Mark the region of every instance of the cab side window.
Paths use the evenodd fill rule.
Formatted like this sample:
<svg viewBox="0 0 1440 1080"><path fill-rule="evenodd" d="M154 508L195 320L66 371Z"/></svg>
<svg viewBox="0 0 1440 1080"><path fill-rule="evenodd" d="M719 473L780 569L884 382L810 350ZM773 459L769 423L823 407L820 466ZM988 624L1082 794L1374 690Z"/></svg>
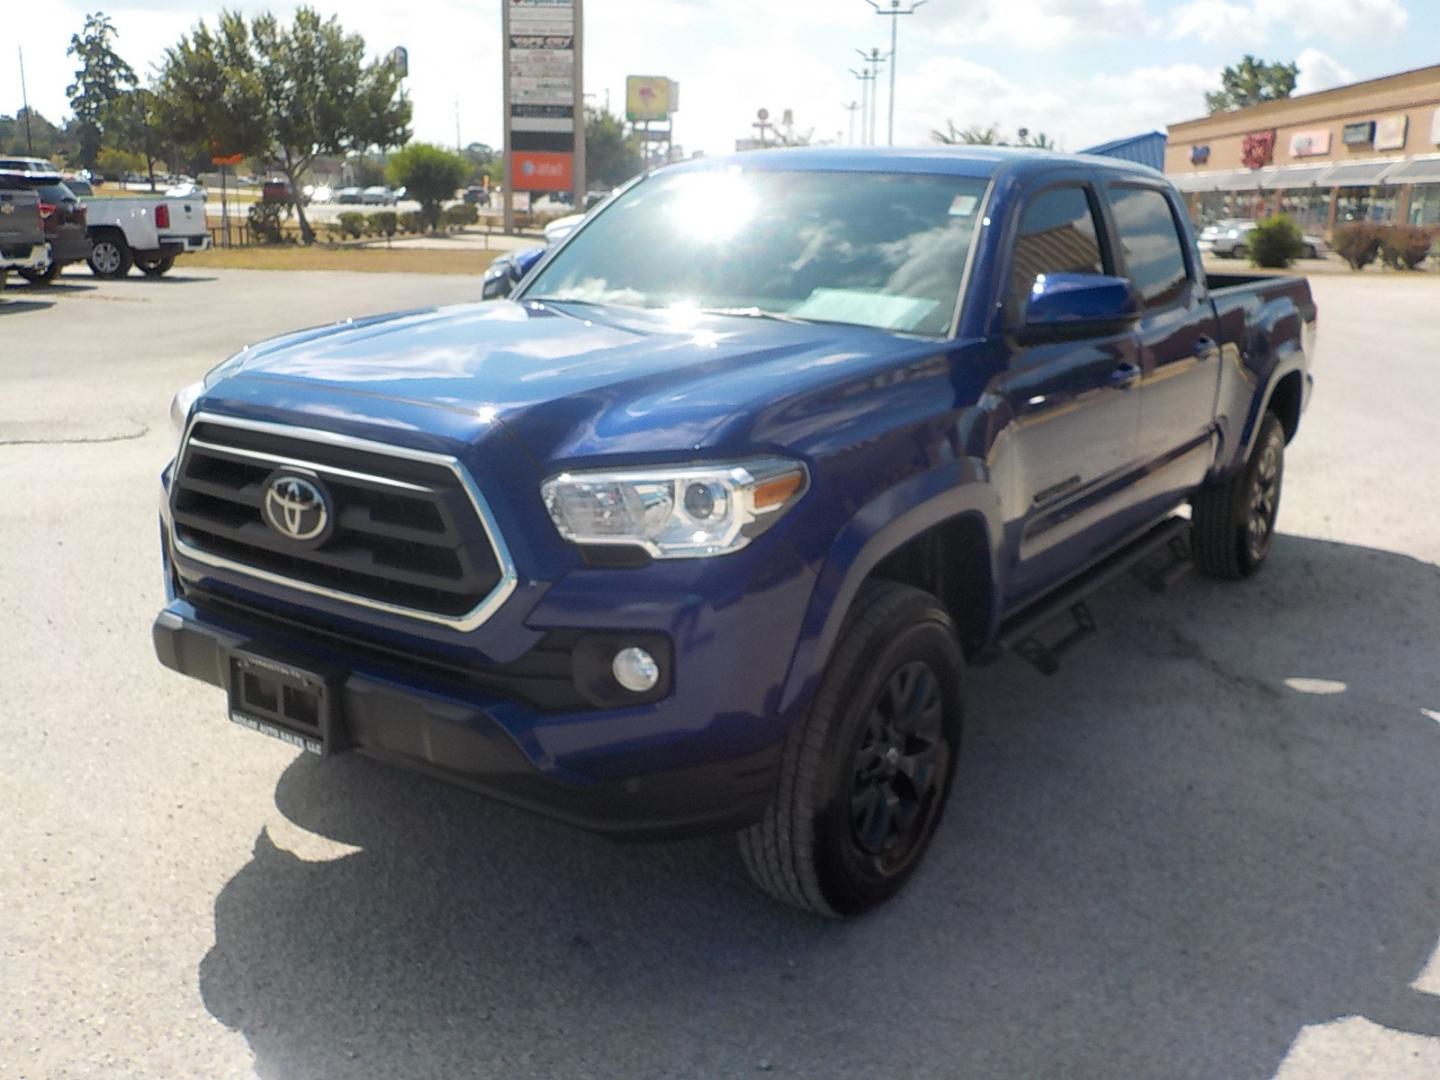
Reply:
<svg viewBox="0 0 1440 1080"><path fill-rule="evenodd" d="M1147 308L1163 307L1177 300L1185 291L1188 281L1188 273L1180 231L1169 200L1159 191L1151 188L1112 186L1108 194L1124 257L1125 271L1139 292Z"/></svg>
<svg viewBox="0 0 1440 1080"><path fill-rule="evenodd" d="M1007 306L1012 321L1018 322L1023 316L1025 302L1038 276L1051 273L1105 274L1106 269L1094 212L1085 189L1077 186L1050 188L1034 197L1025 208L1015 248Z"/></svg>

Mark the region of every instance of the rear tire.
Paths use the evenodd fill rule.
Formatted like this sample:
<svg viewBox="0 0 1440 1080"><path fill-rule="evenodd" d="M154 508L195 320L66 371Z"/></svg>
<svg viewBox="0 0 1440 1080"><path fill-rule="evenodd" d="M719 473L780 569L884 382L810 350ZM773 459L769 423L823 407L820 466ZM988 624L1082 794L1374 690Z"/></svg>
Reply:
<svg viewBox="0 0 1440 1080"><path fill-rule="evenodd" d="M1306 244L1303 250L1303 257L1312 260L1318 258L1318 252L1315 246L1316 245Z"/></svg>
<svg viewBox="0 0 1440 1080"><path fill-rule="evenodd" d="M53 261L48 261L44 267L36 269L23 269L19 271L22 278L36 286L48 286L52 284L60 272L61 266Z"/></svg>
<svg viewBox="0 0 1440 1080"><path fill-rule="evenodd" d="M110 233L103 233L94 240L87 261L93 274L103 279L118 279L127 276L133 262L133 256L127 244L123 238Z"/></svg>
<svg viewBox="0 0 1440 1080"><path fill-rule="evenodd" d="M1259 434L1246 465L1228 480L1203 488L1192 500L1192 548L1194 564L1204 575L1236 581L1251 576L1262 566L1269 553L1280 502L1284 465L1285 431L1273 412L1267 412L1261 422Z"/></svg>
<svg viewBox="0 0 1440 1080"><path fill-rule="evenodd" d="M1246 245L1241 244L1232 249L1232 257L1238 259L1246 259L1249 255L1249 251Z"/></svg>
<svg viewBox="0 0 1440 1080"><path fill-rule="evenodd" d="M173 255L144 261L136 261L143 274L149 277L161 277L174 266L175 259Z"/></svg>
<svg viewBox="0 0 1440 1080"><path fill-rule="evenodd" d="M953 779L961 738L963 658L952 620L936 598L916 588L885 580L864 584L853 605L808 714L787 739L776 791L763 819L739 834L740 854L751 877L763 889L784 903L831 918L860 914L895 895L915 872L940 820Z"/></svg>

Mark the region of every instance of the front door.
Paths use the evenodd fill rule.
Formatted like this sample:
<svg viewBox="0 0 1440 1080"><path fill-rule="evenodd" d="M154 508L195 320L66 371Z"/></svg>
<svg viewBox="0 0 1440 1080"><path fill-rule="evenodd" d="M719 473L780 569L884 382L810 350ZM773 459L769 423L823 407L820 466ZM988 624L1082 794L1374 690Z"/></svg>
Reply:
<svg viewBox="0 0 1440 1080"><path fill-rule="evenodd" d="M1128 474L1134 471L1138 449L1140 360L1134 333L1128 330L1104 337L1015 348L1007 372L989 388L1005 398L1012 421L1002 437L1000 479L1009 496L1006 514L1012 563L1005 601L1010 607L1063 580L1120 537ZM1021 324L1026 299L1037 275L1055 272L1107 274L1115 272L1097 225L1095 194L1086 184L1070 183L1049 187L1029 197L1022 212L1005 303L1007 326Z"/></svg>

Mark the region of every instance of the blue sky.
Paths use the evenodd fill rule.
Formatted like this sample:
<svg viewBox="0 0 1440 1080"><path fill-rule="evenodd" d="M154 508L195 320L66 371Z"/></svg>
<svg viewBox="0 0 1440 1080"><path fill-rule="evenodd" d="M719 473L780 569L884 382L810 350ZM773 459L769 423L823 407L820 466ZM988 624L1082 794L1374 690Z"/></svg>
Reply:
<svg viewBox="0 0 1440 1080"><path fill-rule="evenodd" d="M919 143L949 118L960 127L991 124L1047 132L1068 150L1203 114L1203 92L1217 85L1219 70L1245 52L1300 62L1302 91L1440 62L1440 0L931 0L901 25L897 143ZM860 0L586 0L586 89L621 108L625 74L668 75L682 84L676 139L688 148L722 153L751 131L756 109L793 110L798 130L814 129L815 139L845 139L848 101L858 99L856 48L888 47L888 24ZM407 9L390 0L321 0L315 6L363 34L376 54L403 43L410 51L417 137L451 144L455 141L457 104L463 142L500 140L500 0L433 0ZM119 51L144 72L185 29L220 9L181 0L53 1L10 5L4 20L24 49L30 101L51 119L68 112L63 93L74 68L64 49L87 9L104 8L120 30ZM0 112L13 113L20 105L18 64L9 33L0 60ZM242 10L289 10L289 4L233 3ZM886 93L882 92L880 130L883 142Z"/></svg>

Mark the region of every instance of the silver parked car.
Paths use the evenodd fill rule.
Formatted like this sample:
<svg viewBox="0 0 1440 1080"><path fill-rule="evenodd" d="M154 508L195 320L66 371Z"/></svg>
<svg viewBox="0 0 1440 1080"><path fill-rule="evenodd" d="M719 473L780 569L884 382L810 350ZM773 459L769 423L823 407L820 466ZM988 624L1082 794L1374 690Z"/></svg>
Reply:
<svg viewBox="0 0 1440 1080"><path fill-rule="evenodd" d="M1198 246L1202 252L1208 252L1220 257L1233 258L1246 258L1249 253L1248 236L1258 223L1252 221L1224 220L1205 227L1200 233ZM1326 256L1330 250L1324 239L1317 235L1304 233L1302 257L1312 259Z"/></svg>

